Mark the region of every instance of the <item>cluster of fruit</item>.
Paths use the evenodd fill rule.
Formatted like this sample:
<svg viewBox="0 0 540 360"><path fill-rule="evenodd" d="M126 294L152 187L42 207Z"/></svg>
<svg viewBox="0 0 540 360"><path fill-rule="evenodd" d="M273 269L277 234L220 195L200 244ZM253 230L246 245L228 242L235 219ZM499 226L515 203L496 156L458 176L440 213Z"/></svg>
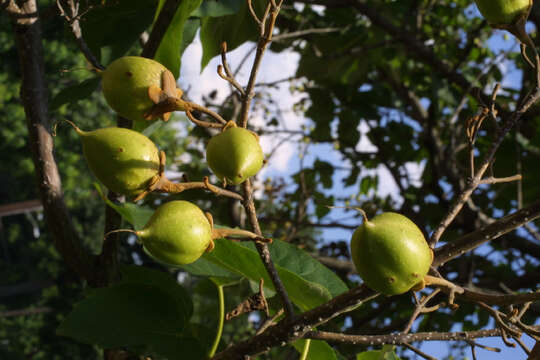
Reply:
<svg viewBox="0 0 540 360"><path fill-rule="evenodd" d="M93 174L110 190L134 199L142 198L164 180L165 157L150 139L141 133L130 129L115 127L103 128L92 131L83 131L72 124L81 139L84 155ZM187 103L181 99L182 91L176 88L176 82L170 72L157 61L140 57L127 56L115 60L101 73L103 94L109 106L121 116L133 121L145 121L160 117L166 121L172 111L183 111ZM159 206L143 229L135 232L147 252L158 261L172 265L188 264L198 259L205 251L213 249L213 239L223 236L223 232L213 228L212 218L195 205L186 201L172 201ZM221 133L211 138L207 147L207 163L216 176L224 182L239 184L259 171L263 163L263 155L257 135L246 129L237 127L233 121L223 127ZM241 236L257 236L241 230Z"/></svg>
<svg viewBox="0 0 540 360"><path fill-rule="evenodd" d="M369 287L388 295L400 294L414 287L421 288L433 258L432 252L419 228L406 217L395 213L384 213L369 221L364 217L364 224L356 230L351 241L352 257L360 275ZM151 191L165 189L156 185L168 180L164 176L165 157L148 137L137 131L116 127L105 128L86 132L73 125L81 139L84 154L91 171L108 189L136 200L141 198ZM159 117L167 122L172 111L182 111L190 108L189 103L181 99L182 91L176 87L176 81L170 72L156 61L140 57L127 56L114 61L101 73L103 94L110 107L120 115L133 121L148 121ZM159 206L143 229L134 232L148 254L160 262L172 265L181 265L193 262L214 247L213 239L236 233L230 229L214 229L212 217L190 202L175 200ZM259 171L263 163L263 156L257 135L246 129L238 127L234 122L229 122L222 127L221 133L211 138L206 148L206 160L213 173L225 183L240 184ZM240 235L256 238L255 234L239 229Z"/></svg>

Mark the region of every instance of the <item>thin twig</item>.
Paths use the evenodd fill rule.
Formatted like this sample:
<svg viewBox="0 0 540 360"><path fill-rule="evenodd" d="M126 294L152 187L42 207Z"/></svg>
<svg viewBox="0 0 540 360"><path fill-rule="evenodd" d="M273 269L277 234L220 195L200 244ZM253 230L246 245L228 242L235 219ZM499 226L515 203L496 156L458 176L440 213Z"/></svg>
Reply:
<svg viewBox="0 0 540 360"><path fill-rule="evenodd" d="M221 51L221 55L222 65L218 65L217 71L219 76L230 83L240 94L243 98L245 96L245 92L241 85L237 82L234 75L231 70L226 57L227 47L227 43L223 41ZM222 73L224 69L225 73Z"/></svg>
<svg viewBox="0 0 540 360"><path fill-rule="evenodd" d="M415 309L415 310L410 318L408 323L403 331L404 334L408 333L411 329L414 322L418 316L422 313L425 308L425 307L430 300L441 291L439 288L437 288L419 302Z"/></svg>
<svg viewBox="0 0 540 360"><path fill-rule="evenodd" d="M503 319L501 316L501 312L493 308L482 302L478 302L478 305L487 311L495 320L497 325L501 330L501 334L503 338L507 335L506 333L510 334L513 337L518 337L522 334L516 329L509 326ZM507 345L512 346L505 341Z"/></svg>
<svg viewBox="0 0 540 360"><path fill-rule="evenodd" d="M273 41L280 41L286 39L312 34L323 34L342 31L344 29L342 28L314 28L312 29L307 29L293 32L278 34L273 37Z"/></svg>
<svg viewBox="0 0 540 360"><path fill-rule="evenodd" d="M248 6L248 8L253 19L261 26L261 21L258 17L255 11L254 10L252 3L252 0L247 0Z"/></svg>
<svg viewBox="0 0 540 360"><path fill-rule="evenodd" d="M513 340L521 347L524 352L528 355L532 352L531 351L525 344L521 339L521 338L514 337Z"/></svg>
<svg viewBox="0 0 540 360"><path fill-rule="evenodd" d="M69 14L66 11L62 5L62 0L57 0L56 3L62 17L64 17L69 25L72 32L76 40L78 46L81 51L87 60L95 69L102 70L104 69L104 67L95 56L90 49L84 40L82 35L82 31L80 25L80 18L81 16L79 12L80 7L80 3L73 0L66 0L66 3Z"/></svg>
<svg viewBox="0 0 540 360"><path fill-rule="evenodd" d="M470 331L441 333L437 332L425 332L409 334L398 333L383 335L355 335L318 331L311 331L306 333L304 338L308 338L329 341L329 342L344 343L356 345L364 344L369 345L383 345L385 344L400 345L407 343L422 341L464 341L477 338L493 337L497 337L501 336L501 330L497 328L495 329Z"/></svg>
<svg viewBox="0 0 540 360"><path fill-rule="evenodd" d="M436 358L429 355L423 352L419 349L407 343L404 343L403 346L414 352L420 356L428 360L437 360Z"/></svg>
<svg viewBox="0 0 540 360"><path fill-rule="evenodd" d="M51 312L53 309L49 307L39 307L37 308L31 308L27 309L15 310L0 312L0 318L24 316L34 315Z"/></svg>
<svg viewBox="0 0 540 360"><path fill-rule="evenodd" d="M254 89L261 62L265 51L272 39L272 36L276 20L280 10L280 8L269 3L266 9L265 15L259 24L261 33L257 46L255 58L252 67L247 85L245 89L245 94L243 98L241 114L239 124L242 128L247 126L248 116L250 108L250 105L254 95Z"/></svg>
<svg viewBox="0 0 540 360"><path fill-rule="evenodd" d="M517 228L530 221L540 218L540 199L529 206L517 211L514 213L501 218L479 230L473 232L463 236L458 239L435 250L435 257L432 266L437 267L445 263L450 260L476 248L486 242L497 238Z"/></svg>
<svg viewBox="0 0 540 360"><path fill-rule="evenodd" d="M471 340L468 340L470 341L466 341L472 346L474 346L479 347L485 350L495 352L501 352L501 349L496 347L491 347L475 342Z"/></svg>
<svg viewBox="0 0 540 360"><path fill-rule="evenodd" d="M256 333L256 335L258 335L262 333L269 327L274 325L276 320L284 313L284 309L282 308L276 312L273 316L268 318L263 322L259 328Z"/></svg>
<svg viewBox="0 0 540 360"><path fill-rule="evenodd" d="M507 134L519 121L524 113L534 104L540 99L540 87L529 94L524 100L520 107L515 111L510 116L499 130L496 138L492 143L483 161L475 175L468 183L466 187L455 200L451 208L439 224L433 233L430 240L430 246L434 248L447 227L450 225L474 191L478 187L485 172L489 168L500 145Z"/></svg>
<svg viewBox="0 0 540 360"><path fill-rule="evenodd" d="M504 183L516 181L520 181L522 179L522 175L518 174L513 176L501 178L490 177L482 179L479 184L487 184Z"/></svg>

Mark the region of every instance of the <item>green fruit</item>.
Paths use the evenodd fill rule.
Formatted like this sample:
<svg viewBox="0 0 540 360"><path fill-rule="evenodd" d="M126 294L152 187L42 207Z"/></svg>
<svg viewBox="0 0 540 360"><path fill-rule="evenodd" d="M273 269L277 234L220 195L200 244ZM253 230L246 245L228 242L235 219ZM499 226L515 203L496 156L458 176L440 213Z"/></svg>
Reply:
<svg viewBox="0 0 540 360"><path fill-rule="evenodd" d="M143 229L136 232L145 249L152 257L161 262L172 265L182 265L191 263L198 259L208 247L212 240L212 226L202 210L195 205L187 201L171 201L159 206Z"/></svg>
<svg viewBox="0 0 540 360"><path fill-rule="evenodd" d="M128 119L135 121L145 121L144 114L152 108L154 104L149 97L148 92L148 88L152 85L162 88L162 73L168 69L154 60L135 56L126 56L115 60L102 72L102 89L105 98L110 107L120 115Z"/></svg>
<svg viewBox="0 0 540 360"><path fill-rule="evenodd" d="M81 138L84 155L93 174L110 190L130 197L134 197L146 190L154 176L158 175L160 163L158 150L153 142L141 133L129 129L112 127L104 128L88 132L75 128Z"/></svg>
<svg viewBox="0 0 540 360"><path fill-rule="evenodd" d="M263 153L258 140L254 134L248 130L238 127L230 127L221 133L211 138L207 146L206 153L206 157L208 165L218 178L232 184L239 184L243 182L248 178L256 174L261 168L263 164Z"/></svg>
<svg viewBox="0 0 540 360"><path fill-rule="evenodd" d="M509 25L515 22L519 17L528 13L529 8L532 4L532 0L475 0L476 3L479 10L484 17L490 24L501 25Z"/></svg>
<svg viewBox="0 0 540 360"><path fill-rule="evenodd" d="M420 229L406 217L397 213L387 212L374 217L371 221L366 221L354 232L351 242L351 252L353 261L359 274L367 285L371 288L386 295L394 295L404 293L416 285L423 282L424 277L427 273L432 262L432 253Z"/></svg>

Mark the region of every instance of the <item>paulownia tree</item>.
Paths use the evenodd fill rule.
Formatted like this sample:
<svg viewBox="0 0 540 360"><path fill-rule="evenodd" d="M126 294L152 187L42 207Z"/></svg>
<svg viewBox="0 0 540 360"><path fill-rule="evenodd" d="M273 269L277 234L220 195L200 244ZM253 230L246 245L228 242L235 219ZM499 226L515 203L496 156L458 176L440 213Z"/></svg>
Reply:
<svg viewBox="0 0 540 360"><path fill-rule="evenodd" d="M9 220L1 265L8 275L0 297L33 294L23 301L13 299L2 304L2 321L11 329L32 334L32 323L7 320L41 316L42 329L55 328L56 334L29 335L27 343L3 332L6 358L76 357L135 358L243 359L249 358L354 359L435 358L421 350L422 344L438 339L452 345L451 356L499 349L482 345L482 337L496 337L523 358L540 359L540 331L538 325L540 237L535 221L540 215L538 158L540 153L538 105L540 74L534 36L524 32L526 21L540 26L540 10L529 2L509 20L494 18L487 8L498 2L483 2L484 21L471 1L253 0L197 0L75 1L3 0L1 49L3 53L2 73L6 95L2 96L3 190L7 204L39 195L44 217L33 226L46 232L34 240L21 221ZM428 283L401 294L381 294L364 284L351 260L349 243L354 229L382 212L401 212L417 225L433 251ZM86 165L77 135L63 120L88 131L113 125L147 135L163 150L148 186L136 196L113 193L97 182ZM211 214L213 247L195 262L174 267L161 262L169 251L135 244L136 236L116 230L140 231L158 206L177 200L189 201ZM285 177L256 175L243 182L224 181L219 167L228 157L206 166L205 146L233 129L249 128L248 138L278 139L276 148L265 149L268 165L284 143L300 147L299 167ZM159 85L142 89L150 106L138 119L120 117L105 104L100 87L107 95L106 75L109 64L129 54L160 62ZM221 101L214 90L199 101L191 100L189 86L180 92L182 54L199 32L203 70L215 56L221 61L214 78L229 88ZM267 83L257 81L261 70L280 73L279 63L269 70L262 65L266 53L298 55L296 75ZM286 87L299 100L288 110L274 89ZM294 112L306 125L290 130L286 111ZM231 61L230 52L242 45L247 54L238 64ZM35 286L17 286L37 280L40 267L52 278ZM390 255L372 259L374 273L388 264ZM230 145L220 145L214 156L234 153ZM31 172L36 175L35 190L27 190ZM31 150L32 166L22 153L25 147ZM113 92L129 91L113 81ZM383 185L391 184L395 190L389 196ZM52 285L57 293L45 294ZM30 261L41 253L40 262Z"/></svg>

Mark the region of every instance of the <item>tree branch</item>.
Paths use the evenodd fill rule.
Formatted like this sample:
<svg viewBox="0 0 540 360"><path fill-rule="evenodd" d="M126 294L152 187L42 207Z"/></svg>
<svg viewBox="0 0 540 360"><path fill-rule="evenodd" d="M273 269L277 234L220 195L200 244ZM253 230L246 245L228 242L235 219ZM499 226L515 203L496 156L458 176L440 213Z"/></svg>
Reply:
<svg viewBox="0 0 540 360"><path fill-rule="evenodd" d="M381 345L386 344L401 345L412 342L421 341L463 341L477 338L494 337L502 336L500 329L491 329L489 330L481 330L462 332L449 332L445 333L431 332L426 332L410 334L399 333L384 335L349 335L345 334L319 331L311 331L305 334L305 338L308 338L332 342L345 343L356 345L364 344L367 345Z"/></svg>
<svg viewBox="0 0 540 360"><path fill-rule="evenodd" d="M303 337L312 328L324 323L373 299L379 295L365 286L360 286L336 297L330 301L295 317L290 322L285 319L274 326L269 327L266 331L247 340L233 345L214 356L211 360L241 359L245 356L250 356L259 354L269 350L272 347L282 345Z"/></svg>
<svg viewBox="0 0 540 360"><path fill-rule="evenodd" d="M430 246L434 247L446 229L455 218L474 191L480 184L483 176L485 172L490 166L500 145L508 133L519 121L524 113L535 103L540 99L540 88L535 88L524 100L517 110L513 112L500 128L496 137L492 142L490 147L482 163L475 174L474 178L470 179L466 187L455 200L450 209L434 231L430 240Z"/></svg>
<svg viewBox="0 0 540 360"><path fill-rule="evenodd" d="M63 198L62 187L57 165L53 153L53 144L48 116L48 95L44 77L43 49L41 35L41 29L36 0L29 0L21 4L20 9L25 16L12 19L22 76L21 96L26 116L33 161L38 182L38 188L48 227L54 240L56 248L63 257L68 267L82 277L90 281L94 277L93 264L94 258L83 249L79 238L74 228L68 211Z"/></svg>
<svg viewBox="0 0 540 360"><path fill-rule="evenodd" d="M540 217L540 199L529 206L504 217L488 225L481 229L468 234L435 250L435 258L431 266L438 267L450 260L476 248L482 244L497 238L527 223Z"/></svg>
<svg viewBox="0 0 540 360"><path fill-rule="evenodd" d="M273 37L273 41L280 41L286 39L312 34L323 34L335 32L338 32L342 30L341 28L334 28L330 27L328 28L315 28L296 31L287 33L283 33L275 36Z"/></svg>

